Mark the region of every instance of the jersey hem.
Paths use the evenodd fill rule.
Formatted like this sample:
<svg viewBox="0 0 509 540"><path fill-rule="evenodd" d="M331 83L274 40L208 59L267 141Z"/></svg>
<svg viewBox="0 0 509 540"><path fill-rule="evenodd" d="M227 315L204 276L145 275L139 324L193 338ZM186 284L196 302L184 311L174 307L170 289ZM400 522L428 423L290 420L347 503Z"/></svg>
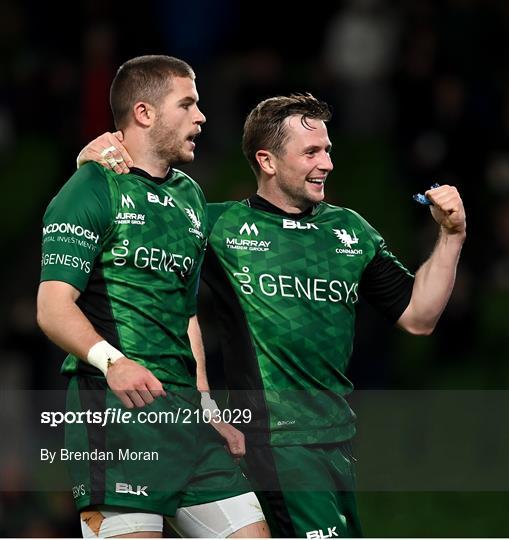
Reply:
<svg viewBox="0 0 509 540"><path fill-rule="evenodd" d="M91 497L88 497L81 501L74 501L78 512L85 510L90 507L101 506L105 505L108 506L113 506L121 508L140 510L144 512L154 513L174 517L178 507L177 503L170 505L162 503L158 504L154 502L150 503L145 503L142 501L126 501L125 498L119 498L112 496L105 496L103 502L96 504L91 504Z"/></svg>
<svg viewBox="0 0 509 540"><path fill-rule="evenodd" d="M346 441L354 437L356 433L356 427L354 423L346 426L320 430L309 430L298 432L273 433L269 436L264 432L253 434L245 433L246 439L248 443L258 446L272 446L317 445L339 443Z"/></svg>

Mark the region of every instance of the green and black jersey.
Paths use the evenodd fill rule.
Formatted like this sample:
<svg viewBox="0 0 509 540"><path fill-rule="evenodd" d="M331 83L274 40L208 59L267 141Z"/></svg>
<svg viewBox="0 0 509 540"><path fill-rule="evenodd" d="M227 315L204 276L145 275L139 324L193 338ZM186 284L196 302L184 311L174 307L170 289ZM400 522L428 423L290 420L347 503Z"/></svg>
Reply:
<svg viewBox="0 0 509 540"><path fill-rule="evenodd" d="M74 174L51 202L44 216L41 281L55 280L69 283L81 292L77 304L101 336L123 352L128 357L147 367L161 382L194 387L194 362L187 334L188 318L195 314L197 285L206 243L206 205L201 189L190 177L173 168L165 178L155 178L134 167L128 175L119 175L94 163L87 163ZM61 369L67 374L77 373L101 374L98 370L70 354Z"/></svg>
<svg viewBox="0 0 509 540"><path fill-rule="evenodd" d="M409 303L414 278L388 250L383 239L361 216L351 210L323 203L299 215L286 214L255 194L249 200L209 205L209 245L203 270L203 277L215 294L218 320L221 326L225 372L233 406L251 409L254 421L245 426L250 443L281 445L327 443L349 439L355 432L355 416L344 398L352 391L352 385L345 375L353 345L356 302L361 294L394 323Z"/></svg>

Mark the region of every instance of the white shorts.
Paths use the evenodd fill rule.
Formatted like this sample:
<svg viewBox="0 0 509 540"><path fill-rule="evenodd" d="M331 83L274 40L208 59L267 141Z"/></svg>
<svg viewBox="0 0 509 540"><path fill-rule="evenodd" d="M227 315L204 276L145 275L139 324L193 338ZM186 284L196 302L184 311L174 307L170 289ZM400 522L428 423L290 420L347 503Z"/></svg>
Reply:
<svg viewBox="0 0 509 540"><path fill-rule="evenodd" d="M265 520L258 500L253 491L235 497L204 504L191 506L178 509L175 516L166 518L175 531L183 537L192 538L226 538L245 526ZM163 532L163 516L157 514L132 512L127 509L123 511L109 511L105 509L81 512L81 523L83 538L106 538L130 533L143 532Z"/></svg>

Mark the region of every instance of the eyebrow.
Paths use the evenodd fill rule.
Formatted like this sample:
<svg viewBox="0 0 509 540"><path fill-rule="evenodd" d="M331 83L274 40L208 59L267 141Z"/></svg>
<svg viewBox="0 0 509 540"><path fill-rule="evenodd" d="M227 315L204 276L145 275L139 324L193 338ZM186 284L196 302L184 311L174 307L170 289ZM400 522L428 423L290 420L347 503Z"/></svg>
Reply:
<svg viewBox="0 0 509 540"><path fill-rule="evenodd" d="M199 101L197 98L190 96L186 96L178 101L178 104L187 104L185 103L193 104L198 102Z"/></svg>
<svg viewBox="0 0 509 540"><path fill-rule="evenodd" d="M321 149L323 147L316 145L311 145L309 146L304 148L304 153L306 153L312 151L317 151ZM332 148L332 143L329 143L325 148L325 149L329 153Z"/></svg>

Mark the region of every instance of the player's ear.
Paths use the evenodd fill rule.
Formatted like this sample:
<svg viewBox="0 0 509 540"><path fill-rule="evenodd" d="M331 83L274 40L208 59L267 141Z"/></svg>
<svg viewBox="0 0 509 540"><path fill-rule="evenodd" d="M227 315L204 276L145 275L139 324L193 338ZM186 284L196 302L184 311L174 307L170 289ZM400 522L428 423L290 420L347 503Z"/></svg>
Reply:
<svg viewBox="0 0 509 540"><path fill-rule="evenodd" d="M145 102L136 102L133 107L133 115L136 122L144 126L149 126L153 123L155 116L155 110L153 106Z"/></svg>
<svg viewBox="0 0 509 540"><path fill-rule="evenodd" d="M264 150L258 150L255 155L255 157L259 165L261 171L266 174L271 176L276 173L276 169L274 156L271 152Z"/></svg>

